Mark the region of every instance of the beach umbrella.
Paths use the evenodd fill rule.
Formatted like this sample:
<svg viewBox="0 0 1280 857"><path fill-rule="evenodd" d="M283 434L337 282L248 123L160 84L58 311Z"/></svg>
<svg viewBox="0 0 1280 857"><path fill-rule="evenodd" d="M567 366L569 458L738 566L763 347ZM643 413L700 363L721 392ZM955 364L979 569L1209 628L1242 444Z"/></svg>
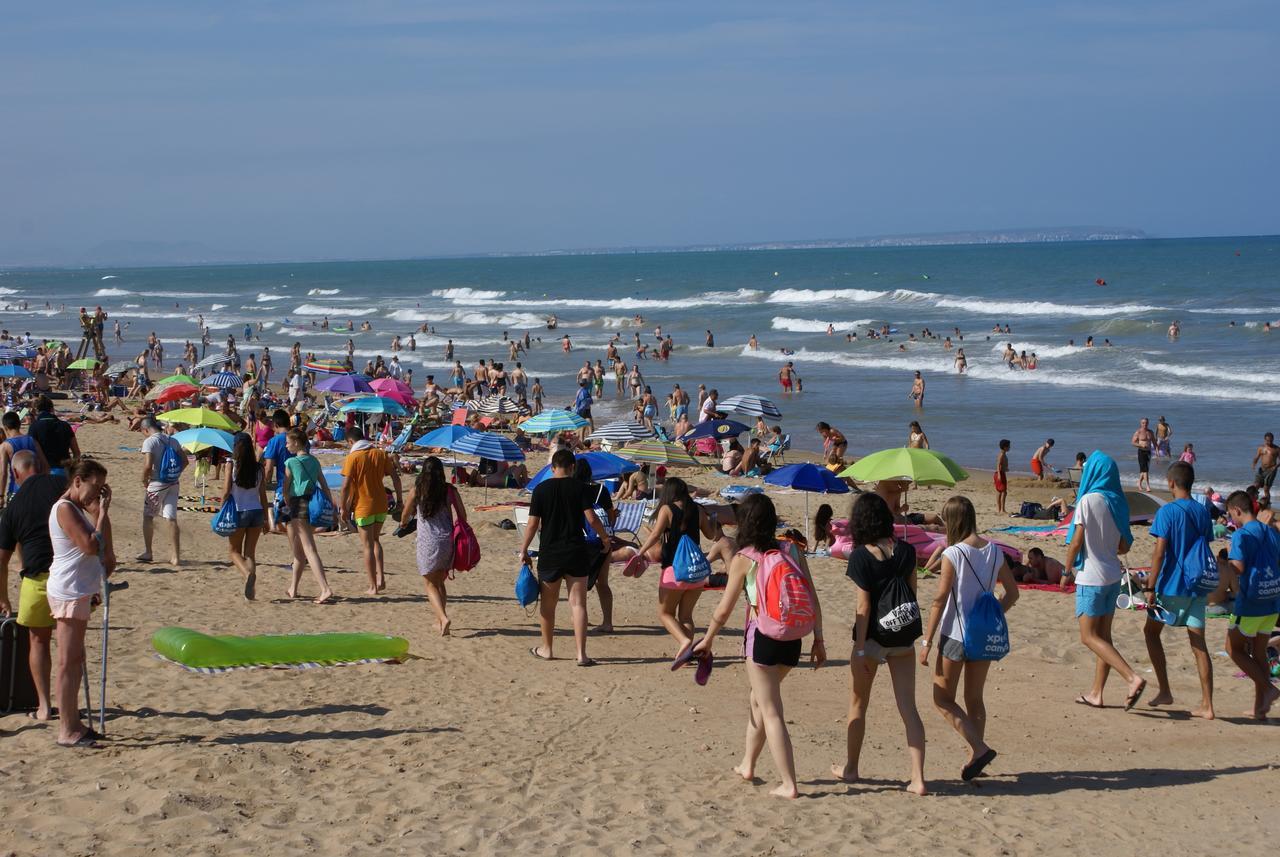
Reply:
<svg viewBox="0 0 1280 857"><path fill-rule="evenodd" d="M655 432L643 424L630 420L625 419L612 422L597 428L588 436L587 440L597 440L624 443L653 437Z"/></svg>
<svg viewBox="0 0 1280 857"><path fill-rule="evenodd" d="M520 405L510 398L504 395L492 395L483 399L468 401L467 407L480 413L488 415L512 415L527 412L527 408L522 409Z"/></svg>
<svg viewBox="0 0 1280 857"><path fill-rule="evenodd" d="M640 466L617 455L607 452L590 451L575 454L575 460L585 460L591 465L592 479L596 481L615 478L639 470ZM538 471L526 486L525 490L531 491L542 481L550 476L552 468L548 465Z"/></svg>
<svg viewBox="0 0 1280 857"><path fill-rule="evenodd" d="M633 443L620 450L618 454L635 461L673 466L700 466L699 462L681 445L652 438Z"/></svg>
<svg viewBox="0 0 1280 857"><path fill-rule="evenodd" d="M872 482L890 480L904 480L913 482L918 485L934 485L953 486L958 482L968 478L968 474L950 458L933 450L910 448L891 448L863 457L840 473L840 477L848 477L860 482Z"/></svg>
<svg viewBox="0 0 1280 857"><path fill-rule="evenodd" d="M386 414L394 416L406 416L408 412L405 407L398 402L386 397L376 396L370 396L345 402L338 410L345 412L352 412Z"/></svg>
<svg viewBox="0 0 1280 857"><path fill-rule="evenodd" d="M450 448L454 441L463 436L476 433L473 429L464 426L446 425L421 436L414 442L417 446L433 448Z"/></svg>
<svg viewBox="0 0 1280 857"><path fill-rule="evenodd" d="M156 386L160 386L177 383L181 383L189 385L199 385L200 381L192 376L185 374L174 374L156 382Z"/></svg>
<svg viewBox="0 0 1280 857"><path fill-rule="evenodd" d="M239 427L227 417L207 408L184 408L157 414L156 419L162 422L177 423L197 427L206 427L220 429L231 432L239 432Z"/></svg>
<svg viewBox="0 0 1280 857"><path fill-rule="evenodd" d="M717 409L721 411L738 413L750 416L761 416L773 419L781 419L782 415L776 405L767 398L757 395L737 395L718 403Z"/></svg>
<svg viewBox="0 0 1280 857"><path fill-rule="evenodd" d="M359 393L370 393L374 391L366 376L357 374L341 374L325 378L314 385L314 389L318 391L345 395Z"/></svg>
<svg viewBox="0 0 1280 857"><path fill-rule="evenodd" d="M233 356L227 353L223 353L207 357L195 364L192 368L193 371L203 369L216 368L220 369L227 364L233 362Z"/></svg>
<svg viewBox="0 0 1280 857"><path fill-rule="evenodd" d="M67 370L92 370L103 364L99 361L92 358L81 358L67 365Z"/></svg>
<svg viewBox="0 0 1280 857"><path fill-rule="evenodd" d="M220 449L228 452L232 450L234 435L225 431L204 427L198 427L176 433L172 436L186 450L193 453L202 451L206 449Z"/></svg>
<svg viewBox="0 0 1280 857"><path fill-rule="evenodd" d="M27 379L33 377L31 372L21 365L8 364L0 365L0 377L19 378Z"/></svg>
<svg viewBox="0 0 1280 857"><path fill-rule="evenodd" d="M37 347L33 345L28 344L11 347L17 359L30 359L38 355Z"/></svg>
<svg viewBox="0 0 1280 857"><path fill-rule="evenodd" d="M194 396L200 392L200 388L194 385L179 383L174 383L161 387L157 387L147 394L146 398L163 404L181 400Z"/></svg>
<svg viewBox="0 0 1280 857"><path fill-rule="evenodd" d="M304 363L303 368L311 372L318 374L328 374L332 375L353 374L346 368L346 364L340 361L328 359L317 359Z"/></svg>
<svg viewBox="0 0 1280 857"><path fill-rule="evenodd" d="M472 432L456 439L447 447L453 451L498 461L519 461L525 459L525 454L515 443L505 436L491 432Z"/></svg>
<svg viewBox="0 0 1280 857"><path fill-rule="evenodd" d="M678 439L682 443L702 438L709 437L719 440L728 440L750 430L748 426L733 420L707 420L698 424Z"/></svg>
<svg viewBox="0 0 1280 857"><path fill-rule="evenodd" d="M44 344L47 349L57 349L61 347L66 343L60 340L53 339L45 342Z"/></svg>
<svg viewBox="0 0 1280 857"><path fill-rule="evenodd" d="M785 466L771 472L764 477L764 482L805 492L805 523L806 543L810 539L809 493L826 493L841 494L850 492L849 486L829 470L810 463L799 463Z"/></svg>
<svg viewBox="0 0 1280 857"><path fill-rule="evenodd" d="M243 385L243 379L238 374L233 372L224 371L209 376L203 379L200 383L206 387L211 387L223 390L230 389L240 389Z"/></svg>
<svg viewBox="0 0 1280 857"><path fill-rule="evenodd" d="M414 398L414 391L412 387L401 380L389 377L383 377L368 382L372 390L382 395L390 395L391 392L397 392L409 398Z"/></svg>
<svg viewBox="0 0 1280 857"><path fill-rule="evenodd" d="M9 346L0 346L0 360L12 360L19 359L20 355L19 352L16 348Z"/></svg>
<svg viewBox="0 0 1280 857"><path fill-rule="evenodd" d="M546 434L577 430L589 424L588 420L571 411L558 409L551 409L538 414L521 423L520 428L529 433L536 434Z"/></svg>
<svg viewBox="0 0 1280 857"><path fill-rule="evenodd" d="M137 368L135 362L131 360L122 360L111 364L105 369L105 375L112 376L120 375Z"/></svg>
<svg viewBox="0 0 1280 857"><path fill-rule="evenodd" d="M1166 501L1148 492L1136 491L1125 491L1124 495L1129 504L1130 514L1130 522L1151 521L1161 506L1165 505Z"/></svg>

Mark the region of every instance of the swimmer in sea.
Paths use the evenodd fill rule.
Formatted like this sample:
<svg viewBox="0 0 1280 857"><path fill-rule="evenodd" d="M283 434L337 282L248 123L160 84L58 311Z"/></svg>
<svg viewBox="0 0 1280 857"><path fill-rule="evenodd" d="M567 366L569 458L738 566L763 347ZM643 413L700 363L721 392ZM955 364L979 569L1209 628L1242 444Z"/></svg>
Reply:
<svg viewBox="0 0 1280 857"><path fill-rule="evenodd" d="M911 391L909 397L914 401L916 408L922 408L924 403L925 393L925 382L921 373L918 369L914 374L914 378Z"/></svg>
<svg viewBox="0 0 1280 857"><path fill-rule="evenodd" d="M748 347L752 350L758 350L758 342L756 337L753 333L748 340Z"/></svg>
<svg viewBox="0 0 1280 857"><path fill-rule="evenodd" d="M954 365L959 374L964 374L967 368L967 360L963 348L959 348L954 361Z"/></svg>
<svg viewBox="0 0 1280 857"><path fill-rule="evenodd" d="M571 341L569 335L565 334L562 338L562 351L565 353L569 353L573 350Z"/></svg>

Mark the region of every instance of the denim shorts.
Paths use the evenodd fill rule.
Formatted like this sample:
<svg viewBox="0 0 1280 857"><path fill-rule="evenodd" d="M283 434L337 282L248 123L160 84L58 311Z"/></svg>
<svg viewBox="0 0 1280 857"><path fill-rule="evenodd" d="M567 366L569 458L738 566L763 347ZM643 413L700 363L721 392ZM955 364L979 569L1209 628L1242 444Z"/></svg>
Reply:
<svg viewBox="0 0 1280 857"><path fill-rule="evenodd" d="M260 528L264 525L265 518L263 509L256 509L252 510L237 510L237 528L241 529Z"/></svg>
<svg viewBox="0 0 1280 857"><path fill-rule="evenodd" d="M1120 593L1121 587L1120 581L1112 584L1103 586L1076 585L1076 616L1102 617L1112 615L1116 609L1116 600Z"/></svg>

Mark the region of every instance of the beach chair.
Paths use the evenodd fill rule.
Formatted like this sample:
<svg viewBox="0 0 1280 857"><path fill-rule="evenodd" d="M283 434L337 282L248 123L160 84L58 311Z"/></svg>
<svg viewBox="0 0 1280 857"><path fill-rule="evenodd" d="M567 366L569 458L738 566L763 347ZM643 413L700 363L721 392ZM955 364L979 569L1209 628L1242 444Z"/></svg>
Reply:
<svg viewBox="0 0 1280 857"><path fill-rule="evenodd" d="M515 522L520 539L523 541L524 534L529 524L530 511L528 507L517 507L514 509L515 517ZM534 535L535 536L529 547L529 552L531 556L537 556L540 540L540 533Z"/></svg>
<svg viewBox="0 0 1280 857"><path fill-rule="evenodd" d="M613 536L625 542L638 546L640 529L647 517L650 505L644 500L634 502L619 502L615 506L619 513L617 520L610 526L606 524L606 530Z"/></svg>
<svg viewBox="0 0 1280 857"><path fill-rule="evenodd" d="M766 449L763 456L765 462L774 467L785 463L785 451L791 448L791 434L783 434L779 442L771 443Z"/></svg>
<svg viewBox="0 0 1280 857"><path fill-rule="evenodd" d="M1082 474L1082 468L1078 467L1074 467L1066 469L1066 476L1070 487L1076 487L1079 485Z"/></svg>

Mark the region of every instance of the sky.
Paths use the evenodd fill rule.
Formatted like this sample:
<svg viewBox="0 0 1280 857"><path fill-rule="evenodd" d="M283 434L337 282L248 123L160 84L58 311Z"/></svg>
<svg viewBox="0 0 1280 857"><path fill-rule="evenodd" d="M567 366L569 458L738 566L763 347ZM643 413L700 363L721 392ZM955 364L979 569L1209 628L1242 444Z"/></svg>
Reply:
<svg viewBox="0 0 1280 857"><path fill-rule="evenodd" d="M502 0L245 2L241 1L0 3L0 265L86 262L112 242L196 243L223 257L244 259L389 258L562 248L704 244L1044 226L1097 225L1140 228L1160 237L1280 233L1280 49L1280 5L1267 0L1080 2L646 2Z"/></svg>

